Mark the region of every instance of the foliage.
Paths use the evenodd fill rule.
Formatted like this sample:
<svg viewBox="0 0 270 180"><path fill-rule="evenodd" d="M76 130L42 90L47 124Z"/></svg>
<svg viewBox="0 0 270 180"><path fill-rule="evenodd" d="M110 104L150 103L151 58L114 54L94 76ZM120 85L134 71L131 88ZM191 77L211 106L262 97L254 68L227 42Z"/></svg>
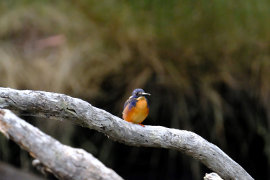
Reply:
<svg viewBox="0 0 270 180"><path fill-rule="evenodd" d="M150 116L146 123L162 125L195 131L224 149L256 178L266 179L265 174L270 161L269 127L270 113L270 46L269 1L199 1L175 0L170 1L150 0L141 1L121 0L99 1L89 0L51 1L16 0L0 2L0 86L8 86L20 89L37 89L65 93L88 100L92 103L120 116L123 103L134 87L143 87L152 94ZM126 176L131 177L121 165L117 162L121 152L128 153L128 160L122 162L137 165L144 162L133 157L139 155L149 160L149 176L155 176L154 172L162 168L160 162L168 164L161 176L174 179L176 169L172 168L179 162L183 168L182 177L192 173L194 179L200 179L205 172L194 162L170 151L142 149L148 157L144 157L139 149L129 148L114 144L100 135L84 130L70 126L67 137L61 134L62 139L75 138L71 143L87 149L111 166L116 168ZM7 153L6 149L0 152L3 159ZM267 159L268 163L259 161ZM146 171L140 170L144 175ZM93 142L87 142L90 138ZM110 153L116 155L111 157Z"/></svg>

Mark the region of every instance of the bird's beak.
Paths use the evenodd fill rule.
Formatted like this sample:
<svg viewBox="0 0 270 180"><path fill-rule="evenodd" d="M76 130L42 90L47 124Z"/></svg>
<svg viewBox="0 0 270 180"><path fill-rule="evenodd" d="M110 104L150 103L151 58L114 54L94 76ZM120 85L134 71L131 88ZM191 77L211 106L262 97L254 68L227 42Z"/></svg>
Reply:
<svg viewBox="0 0 270 180"><path fill-rule="evenodd" d="M146 96L150 96L152 94L148 93L143 93L140 95Z"/></svg>

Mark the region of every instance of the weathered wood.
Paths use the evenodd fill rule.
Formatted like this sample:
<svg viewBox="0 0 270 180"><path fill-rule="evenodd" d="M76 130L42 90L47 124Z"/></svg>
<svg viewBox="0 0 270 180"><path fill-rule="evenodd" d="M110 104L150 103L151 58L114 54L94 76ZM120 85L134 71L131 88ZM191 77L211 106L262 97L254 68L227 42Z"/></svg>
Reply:
<svg viewBox="0 0 270 180"><path fill-rule="evenodd" d="M53 138L45 134L38 129L34 127L28 123L14 115L11 111L7 110L0 110L0 131L7 137L11 139L18 144L24 149L30 153L33 157L38 159L51 172L60 179L69 179L84 180L88 179L99 180L121 180L123 179L112 170L106 167L98 160L90 154L85 151L81 149L76 149L62 144Z"/></svg>
<svg viewBox="0 0 270 180"><path fill-rule="evenodd" d="M218 174L214 173L211 173L207 174L207 172L205 176L204 175L204 180L224 180L221 178L220 177Z"/></svg>
<svg viewBox="0 0 270 180"><path fill-rule="evenodd" d="M82 100L61 94L40 91L22 90L16 90L8 88L0 88L0 108L5 108L19 111L23 111L29 115L54 119L67 119L86 127L96 130L105 134L112 139L126 144L135 146L158 147L178 150L179 151L189 155L205 164L209 168L220 175L223 179L253 179L241 166L234 161L219 148L193 132L182 130L172 129L159 126L146 126L144 127L123 121L123 120Z"/></svg>

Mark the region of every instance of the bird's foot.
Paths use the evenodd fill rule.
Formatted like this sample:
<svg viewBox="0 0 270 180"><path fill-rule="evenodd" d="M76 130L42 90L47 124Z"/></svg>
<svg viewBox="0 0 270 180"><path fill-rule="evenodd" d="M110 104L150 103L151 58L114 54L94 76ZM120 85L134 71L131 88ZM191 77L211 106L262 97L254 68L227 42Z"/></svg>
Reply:
<svg viewBox="0 0 270 180"><path fill-rule="evenodd" d="M139 123L138 125L143 126L141 127L146 127L144 125Z"/></svg>

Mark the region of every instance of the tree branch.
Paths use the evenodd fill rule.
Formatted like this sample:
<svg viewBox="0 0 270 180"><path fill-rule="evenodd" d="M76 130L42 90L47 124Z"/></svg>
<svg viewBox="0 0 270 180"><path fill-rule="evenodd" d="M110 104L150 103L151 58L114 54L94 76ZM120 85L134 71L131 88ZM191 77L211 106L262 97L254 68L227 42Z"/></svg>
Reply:
<svg viewBox="0 0 270 180"><path fill-rule="evenodd" d="M7 137L11 139L18 144L24 149L28 151L33 157L38 159L45 166L57 177L61 179L92 179L101 180L99 179L108 180L121 180L123 179L112 170L106 167L98 160L90 154L85 151L81 149L76 149L62 144L53 138L45 134L38 129L29 124L23 120L14 115L11 111L7 110L0 110L0 131Z"/></svg>
<svg viewBox="0 0 270 180"><path fill-rule="evenodd" d="M221 178L220 177L218 174L214 173L211 173L207 174L207 172L205 176L204 175L204 180L224 180Z"/></svg>
<svg viewBox="0 0 270 180"><path fill-rule="evenodd" d="M105 111L95 107L85 101L65 95L61 94L40 91L22 90L16 90L8 88L0 88L0 108L7 108L7 109L24 111L29 115L54 119L67 119L86 127L96 130L105 134L112 139L126 144L135 146L158 147L178 150L200 161L213 171L218 173L223 179L253 179L241 166L234 161L219 148L201 137L195 133L183 130L171 129L159 126L147 126L143 127L129 123Z"/></svg>

